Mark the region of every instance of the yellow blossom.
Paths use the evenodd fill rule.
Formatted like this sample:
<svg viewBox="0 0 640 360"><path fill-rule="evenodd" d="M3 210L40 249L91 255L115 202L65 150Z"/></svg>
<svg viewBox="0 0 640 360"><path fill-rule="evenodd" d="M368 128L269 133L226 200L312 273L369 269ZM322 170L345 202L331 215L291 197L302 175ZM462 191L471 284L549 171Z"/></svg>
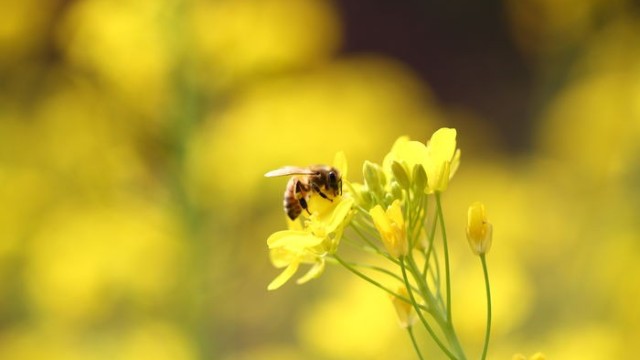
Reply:
<svg viewBox="0 0 640 360"><path fill-rule="evenodd" d="M390 255L397 258L406 255L408 252L408 245L405 224L399 200L395 200L385 212L380 205L377 205L369 211L375 226L381 235L382 241L385 247Z"/></svg>
<svg viewBox="0 0 640 360"><path fill-rule="evenodd" d="M274 266L278 268L286 267L284 271L271 282L268 286L268 290L274 290L278 288L288 281L297 271L301 263L306 263L314 265L302 279L307 281L320 275L324 267L324 263L322 246L323 238L316 236L312 233L306 231L286 230L277 232L271 235L267 241L270 251L270 258Z"/></svg>
<svg viewBox="0 0 640 360"><path fill-rule="evenodd" d="M350 211L354 201L352 197L342 198L330 214L320 217L315 214L308 219L303 230L285 230L276 232L268 238L267 243L270 250L270 257L273 265L278 268L286 267L284 271L269 284L268 289L275 290L288 281L297 271L300 264L314 264L303 278L298 279L297 283L302 284L321 275L325 265L324 258L327 254L335 252L349 217Z"/></svg>
<svg viewBox="0 0 640 360"><path fill-rule="evenodd" d="M457 170L460 160L460 150L456 148L456 130L451 128L440 128L434 133L429 141L425 144L418 141L413 141L406 137L401 137L396 140L391 150L385 157L382 165L389 176L399 172L398 165L392 165L395 162L403 166L406 174L410 174L414 173L417 165L421 166L424 170L427 178L427 188L424 190L429 193L446 191L448 183Z"/></svg>
<svg viewBox="0 0 640 360"><path fill-rule="evenodd" d="M343 196L337 197L330 202L314 194L309 201L309 208L313 209L311 215L301 221L289 221L289 230L277 231L267 239L267 244L270 250L270 258L273 265L277 268L286 268L268 286L268 290L275 290L287 282L297 271L301 264L308 264L312 265L306 274L297 280L298 285L304 283L321 275L325 266L325 256L336 251L346 225L350 219L351 209L355 200L348 193ZM338 152L335 157L334 166L340 170L344 181L346 181L347 162L343 152Z"/></svg>
<svg viewBox="0 0 640 360"><path fill-rule="evenodd" d="M415 165L419 165L423 166L427 158L427 150L426 145L418 141L411 141L408 137L404 136L397 139L392 147L391 151L386 155L383 161L383 167L388 176L394 175L400 171L397 165L393 165L394 162L398 164L403 168L403 172L408 175L411 174ZM396 167L396 172L392 171L394 167ZM399 182L405 180L399 178Z"/></svg>
<svg viewBox="0 0 640 360"><path fill-rule="evenodd" d="M397 292L397 294L402 297L395 296L391 296L392 305L393 304L397 314L399 323L402 328L407 328L412 326L417 320L415 312L411 304L404 299L409 297L406 287L400 287Z"/></svg>
<svg viewBox="0 0 640 360"><path fill-rule="evenodd" d="M466 232L468 241L473 252L477 255L482 255L489 251L492 241L492 225L487 221L485 208L483 203L475 202L468 208L468 219Z"/></svg>

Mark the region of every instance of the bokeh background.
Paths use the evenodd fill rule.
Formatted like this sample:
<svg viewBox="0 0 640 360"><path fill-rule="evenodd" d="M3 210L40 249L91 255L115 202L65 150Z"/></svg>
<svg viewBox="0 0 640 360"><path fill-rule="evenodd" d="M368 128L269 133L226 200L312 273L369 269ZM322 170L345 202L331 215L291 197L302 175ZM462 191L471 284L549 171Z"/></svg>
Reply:
<svg viewBox="0 0 640 360"><path fill-rule="evenodd" d="M265 239L285 224L280 202L286 179L263 179L265 171L287 164L330 163L338 149L347 153L352 181L360 180L359 168L365 159L380 162L398 135L425 141L439 126L457 127L462 157L461 167L444 198L452 255L455 322L472 358L481 348L485 304L480 263L468 249L464 235L466 207L476 199L485 202L495 231L489 260L494 296L494 323L490 359L509 359L512 354L542 351L551 359L624 358L640 352L640 109L640 6L632 0L357 1L297 0L26 0L0 2L0 359L414 359L409 340L397 324L389 298L338 267L329 267L323 277L303 286L289 285L269 294L265 287L278 272L269 262ZM418 331L429 357L438 358L425 334Z"/></svg>

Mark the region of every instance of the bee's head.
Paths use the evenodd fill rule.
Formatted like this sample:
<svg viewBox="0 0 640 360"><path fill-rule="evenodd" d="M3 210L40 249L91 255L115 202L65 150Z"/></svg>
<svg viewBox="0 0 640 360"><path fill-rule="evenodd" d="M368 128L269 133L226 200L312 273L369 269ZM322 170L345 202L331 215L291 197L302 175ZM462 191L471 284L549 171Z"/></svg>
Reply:
<svg viewBox="0 0 640 360"><path fill-rule="evenodd" d="M338 170L334 168L332 168L328 171L327 178L327 182L328 188L332 190L334 196L342 195L342 180L340 174Z"/></svg>

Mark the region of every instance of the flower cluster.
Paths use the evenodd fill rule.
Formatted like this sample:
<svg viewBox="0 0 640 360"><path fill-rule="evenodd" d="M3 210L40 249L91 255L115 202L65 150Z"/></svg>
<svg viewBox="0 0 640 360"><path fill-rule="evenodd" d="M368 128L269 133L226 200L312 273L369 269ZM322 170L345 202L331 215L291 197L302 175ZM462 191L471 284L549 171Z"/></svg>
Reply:
<svg viewBox="0 0 640 360"><path fill-rule="evenodd" d="M455 129L441 128L425 143L400 137L380 164L367 160L363 165L363 183L350 182L347 177L346 159L342 153L338 153L333 165L342 175L344 190L341 196L330 198L311 192L308 204L309 213L289 224L289 229L273 233L267 240L273 265L284 270L268 286L269 290L277 289L289 280L296 272L301 264L309 264L311 269L296 282L303 283L320 275L328 262L340 264L352 273L389 294L403 328L407 329L417 355L422 358L420 347L412 330L416 323L422 324L438 347L449 359L465 359L466 355L455 332L452 316L449 256L446 229L440 196L448 187L460 164L460 151L457 147ZM487 221L484 205L475 202L469 209L468 239L474 253L480 255L485 276L487 299L487 322L482 359L486 358L490 329L490 294L485 254L491 245L492 227ZM347 241L356 247L387 259L396 271L369 264L362 264L346 261L338 250L341 241ZM382 277L397 283L393 288L383 285Z"/></svg>

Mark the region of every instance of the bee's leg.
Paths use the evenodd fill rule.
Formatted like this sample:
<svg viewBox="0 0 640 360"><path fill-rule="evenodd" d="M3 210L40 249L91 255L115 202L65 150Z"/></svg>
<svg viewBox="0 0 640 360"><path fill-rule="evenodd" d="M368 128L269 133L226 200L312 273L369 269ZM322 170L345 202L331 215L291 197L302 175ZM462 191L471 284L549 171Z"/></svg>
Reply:
<svg viewBox="0 0 640 360"><path fill-rule="evenodd" d="M317 184L313 184L312 182L312 187L314 191L318 193L319 195L325 199L326 199L332 202L334 200L330 198L326 195L326 194L322 192L320 188L319 188Z"/></svg>
<svg viewBox="0 0 640 360"><path fill-rule="evenodd" d="M307 186L304 190L302 189L306 187L305 186L302 182L298 181L297 180L295 187L296 196L301 207L305 210L306 210L309 215L311 215L311 214L308 208L308 205L306 197L303 194L308 191L308 187Z"/></svg>
<svg viewBox="0 0 640 360"><path fill-rule="evenodd" d="M302 208L310 215L311 215L310 211L309 211L307 202L305 198L303 197L299 199L299 202Z"/></svg>

